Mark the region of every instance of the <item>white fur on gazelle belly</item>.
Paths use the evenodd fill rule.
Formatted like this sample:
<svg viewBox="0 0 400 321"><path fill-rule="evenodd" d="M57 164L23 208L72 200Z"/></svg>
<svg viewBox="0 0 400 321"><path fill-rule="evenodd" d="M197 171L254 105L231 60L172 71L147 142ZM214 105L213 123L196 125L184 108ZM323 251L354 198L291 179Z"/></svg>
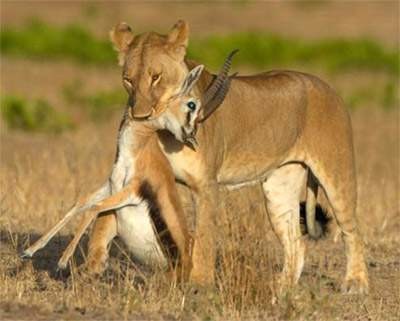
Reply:
<svg viewBox="0 0 400 321"><path fill-rule="evenodd" d="M160 246L158 238L155 232L154 225L150 217L147 202L144 201L136 206L127 206L117 211L117 223L118 235L124 242L133 256L146 265L154 267L168 267L168 262Z"/></svg>
<svg viewBox="0 0 400 321"><path fill-rule="evenodd" d="M159 240L156 234L155 228L151 218L147 201L145 200L134 206L126 206L116 211L117 217L117 234L123 240L131 254L141 262L146 265L160 267L166 267L168 263L167 259L159 244ZM119 156L113 168L111 176L111 189L113 194L121 190L130 180L134 175L134 167L135 159L132 154L132 149L134 142L134 135L130 126L122 128L118 138Z"/></svg>

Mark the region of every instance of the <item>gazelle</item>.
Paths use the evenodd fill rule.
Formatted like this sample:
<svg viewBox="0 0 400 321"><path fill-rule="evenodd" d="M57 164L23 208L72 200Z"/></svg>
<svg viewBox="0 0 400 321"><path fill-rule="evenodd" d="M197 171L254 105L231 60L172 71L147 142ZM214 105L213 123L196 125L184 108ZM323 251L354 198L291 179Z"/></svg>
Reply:
<svg viewBox="0 0 400 321"><path fill-rule="evenodd" d="M110 177L104 185L91 195L81 198L65 216L50 230L24 252L23 256L30 257L38 250L44 247L51 238L70 220L78 215L82 216L73 239L64 252L58 264L61 269L65 268L81 237L95 217L100 213L108 214L99 218L99 222L106 222L107 230L97 226L97 232L91 239L89 244L90 252L88 260L88 267L91 272L100 273L104 268L108 257L107 248L110 241L117 235L121 237L135 257L148 265L164 267L168 265L168 258L163 250L154 225L154 214L158 211L179 251L181 257L183 272L187 274L190 270L191 265L190 254L190 238L184 214L177 193L173 173L169 163L159 146L156 131L168 127L168 114L171 110L164 106L168 106L173 110L193 110L201 105L200 98L191 93L193 87L200 76L203 69L202 65L193 68L184 80L179 90L171 97L153 108L156 114L150 119L137 119L133 117L132 110L128 107L125 111L124 116L119 129L116 159ZM128 89L131 84L124 82Z"/></svg>
<svg viewBox="0 0 400 321"><path fill-rule="evenodd" d="M355 215L357 194L351 124L349 116L340 97L325 83L314 76L294 71L274 71L254 75L220 79L223 89L230 81L230 90L218 109L206 107L196 115L197 119L208 118L203 122L194 121L189 111L186 119L170 113L164 124L173 135L163 132L158 135L158 141L171 165L175 177L191 188L196 200L196 225L191 280L201 284L212 284L214 280L215 250L214 233L214 220L218 213L218 185L234 188L250 184L261 184L264 190L269 218L284 250L284 266L281 280L284 285L296 284L303 268L305 247L299 225L299 206L301 190L307 185L307 222L311 236L318 236L315 224L315 203L318 190L326 195L343 236L347 261L346 273L343 288L345 292L368 292L368 277L361 240ZM120 63L123 67L123 78L130 83L129 93L132 112L136 117L151 118L153 111L151 107L172 96L190 70L197 64L185 59L189 36L189 28L187 23L180 20L166 36L151 32L135 36L128 25L121 23L112 32L113 43L119 52ZM206 97L215 76L204 70L193 90L199 97ZM195 150L186 145L186 138L196 135L199 145ZM220 89L210 97L216 101L224 90ZM109 225L99 223L98 228L107 229Z"/></svg>

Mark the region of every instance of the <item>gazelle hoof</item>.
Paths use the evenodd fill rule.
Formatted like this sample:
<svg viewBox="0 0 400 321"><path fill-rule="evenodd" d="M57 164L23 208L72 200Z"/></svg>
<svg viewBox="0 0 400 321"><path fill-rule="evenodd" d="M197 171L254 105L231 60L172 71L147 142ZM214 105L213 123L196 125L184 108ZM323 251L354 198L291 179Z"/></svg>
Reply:
<svg viewBox="0 0 400 321"><path fill-rule="evenodd" d="M57 266L58 266L57 270L59 271L60 270L65 270L67 268L68 262L58 262Z"/></svg>
<svg viewBox="0 0 400 321"><path fill-rule="evenodd" d="M19 255L21 259L25 259L32 258L33 254L30 252L32 251L26 250L24 251Z"/></svg>

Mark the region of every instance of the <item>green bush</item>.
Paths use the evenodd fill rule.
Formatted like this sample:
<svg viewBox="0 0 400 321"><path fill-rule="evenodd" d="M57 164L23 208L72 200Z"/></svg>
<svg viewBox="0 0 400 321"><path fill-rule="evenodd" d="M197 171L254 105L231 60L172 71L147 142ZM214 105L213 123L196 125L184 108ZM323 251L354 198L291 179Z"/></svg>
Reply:
<svg viewBox="0 0 400 321"><path fill-rule="evenodd" d="M26 57L43 58L68 58L82 63L99 64L105 64L116 61L115 54L112 49L110 42L106 40L100 40L95 38L85 29L77 25L71 25L63 28L53 27L41 22L35 20L30 22L20 30L15 29L5 28L0 33L1 52L9 54Z"/></svg>
<svg viewBox="0 0 400 321"><path fill-rule="evenodd" d="M8 127L14 129L19 129L27 131L48 132L53 132L57 133L73 127L73 123L68 115L58 112L53 108L44 100L28 101L18 97L12 96L7 96L1 100L1 114Z"/></svg>
<svg viewBox="0 0 400 321"><path fill-rule="evenodd" d="M239 48L241 52L234 58L235 64L261 68L269 67L276 68L292 68L299 65L316 66L332 72L361 69L368 70L381 70L393 74L398 74L399 70L398 51L387 50L372 40L363 39L355 40L344 40L338 39L314 41L301 41L270 34L254 33L238 33L225 36L212 36L192 41L189 51L189 56L215 67L219 66L229 51L235 48Z"/></svg>
<svg viewBox="0 0 400 321"><path fill-rule="evenodd" d="M92 94L86 94L82 91L83 86L81 81L74 81L63 87L63 95L67 103L73 105L78 105L84 108L89 117L94 121L106 119L115 111L121 111L125 105L127 95L122 88L117 88L113 90L105 91L99 91Z"/></svg>
<svg viewBox="0 0 400 321"><path fill-rule="evenodd" d="M369 104L369 105L373 104L380 107L385 109L389 109L399 107L399 98L397 90L396 80L389 80L385 85L372 87L368 86L358 88L346 93L341 93L344 99L347 106L353 109L362 107Z"/></svg>
<svg viewBox="0 0 400 321"><path fill-rule="evenodd" d="M87 106L89 107L89 111L91 118L95 120L100 119L104 119L110 116L112 112L117 110L122 111L125 105L126 99L127 101L126 95L123 90L118 88L118 89L110 91L105 91L99 92L89 96L85 96Z"/></svg>

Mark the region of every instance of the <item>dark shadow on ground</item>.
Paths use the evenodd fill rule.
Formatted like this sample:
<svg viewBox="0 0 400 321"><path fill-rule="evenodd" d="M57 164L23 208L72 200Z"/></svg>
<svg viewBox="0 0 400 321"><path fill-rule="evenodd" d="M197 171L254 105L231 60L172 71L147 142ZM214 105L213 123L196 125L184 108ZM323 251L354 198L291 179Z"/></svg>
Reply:
<svg viewBox="0 0 400 321"><path fill-rule="evenodd" d="M36 252L32 258L20 258L19 263L15 268L11 267L9 271L11 275L16 274L28 261L32 262L33 268L37 271L46 271L51 278L59 280L63 280L68 277L70 273L68 270L62 271L57 271L57 263L63 251L72 239L73 235L55 235L44 248ZM9 255L14 255L19 258L23 252L28 246L32 244L41 237L41 235L33 232L22 232L16 233L8 231L0 230L0 244L1 252L6 248L10 251ZM79 248L86 248L87 240L87 236L84 236L81 241L80 245L74 256L74 261L77 266L79 266L85 261Z"/></svg>
<svg viewBox="0 0 400 321"><path fill-rule="evenodd" d="M59 281L66 282L70 276L70 267L62 271L58 270L57 265L59 259L73 237L73 235L57 235L52 238L46 246L35 253L32 258L20 258L23 251L43 235L32 232L23 232L15 233L4 230L0 230L0 256L7 261L7 274L12 277L16 277L18 273L24 269L30 261L34 270L38 272L47 272L50 278ZM134 282L139 284L143 283L143 277L152 272L149 268L143 265L134 258L129 252L121 240L117 238L113 240L110 250L110 254L109 261L113 260L118 262L118 269L123 272L132 269L140 271ZM81 240L73 256L73 265L77 268L78 272L85 272L85 262L87 251L88 235L84 235ZM104 280L112 281L116 274L112 268L108 268L100 278Z"/></svg>

